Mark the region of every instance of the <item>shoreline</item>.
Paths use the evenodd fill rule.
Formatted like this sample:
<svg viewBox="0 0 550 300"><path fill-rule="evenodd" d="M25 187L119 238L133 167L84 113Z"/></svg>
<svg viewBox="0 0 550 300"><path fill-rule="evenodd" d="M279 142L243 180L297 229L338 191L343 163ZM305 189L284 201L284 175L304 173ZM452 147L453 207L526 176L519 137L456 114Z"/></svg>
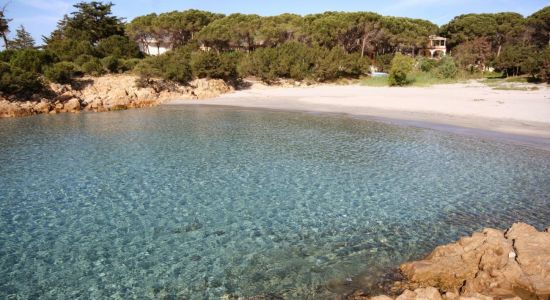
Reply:
<svg viewBox="0 0 550 300"><path fill-rule="evenodd" d="M259 109L277 111L285 111L342 116L376 121L398 125L432 129L451 133L499 140L546 150L550 150L550 91L547 87L543 90L530 92L520 91L494 91L481 84L468 84L441 85L430 87L384 88L353 85L338 86L330 85L321 85L310 87L270 87L254 85L249 89L238 91L215 98L203 100L174 100L161 104L166 106L191 105L247 109ZM426 98L450 89L456 92L446 98L434 99ZM476 101L470 98L485 100ZM493 117L499 114L503 117Z"/></svg>

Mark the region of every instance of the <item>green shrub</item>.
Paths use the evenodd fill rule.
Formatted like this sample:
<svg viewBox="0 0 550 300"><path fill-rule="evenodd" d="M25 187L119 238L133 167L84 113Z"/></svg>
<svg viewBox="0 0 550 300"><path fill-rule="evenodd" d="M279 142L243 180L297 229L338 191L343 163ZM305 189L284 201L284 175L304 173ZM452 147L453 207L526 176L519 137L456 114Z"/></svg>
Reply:
<svg viewBox="0 0 550 300"><path fill-rule="evenodd" d="M230 80L231 79L237 79L238 75L237 68L238 54L234 53L225 53L219 54L211 51L207 52L201 51L192 53L190 63L192 70L194 76L198 78L214 78Z"/></svg>
<svg viewBox="0 0 550 300"><path fill-rule="evenodd" d="M241 78L238 65L243 55L241 52L226 52L221 54L220 59L222 65L221 70L223 71L223 75L222 79L229 80L237 80Z"/></svg>
<svg viewBox="0 0 550 300"><path fill-rule="evenodd" d="M539 73L540 73L543 66L543 54L535 51L533 51L533 52L529 54L521 64L521 70L525 73L531 75L532 78L536 78Z"/></svg>
<svg viewBox="0 0 550 300"><path fill-rule="evenodd" d="M91 55L87 54L83 54L83 55L78 56L74 61L75 64L81 66L88 62L93 61L91 60L97 59L97 58Z"/></svg>
<svg viewBox="0 0 550 300"><path fill-rule="evenodd" d="M113 56L108 56L101 59L101 63L105 69L112 73L118 73L119 69L120 63L118 58Z"/></svg>
<svg viewBox="0 0 550 300"><path fill-rule="evenodd" d="M458 73L458 68L453 58L449 56L447 56L442 59L441 60L438 65L436 71L436 73L439 78L450 79L456 78L456 77Z"/></svg>
<svg viewBox="0 0 550 300"><path fill-rule="evenodd" d="M141 59L133 58L129 58L131 59L123 59L119 60L120 63L119 70L123 72L135 70L133 69L140 63Z"/></svg>
<svg viewBox="0 0 550 300"><path fill-rule="evenodd" d="M312 70L315 64L315 58L313 55L313 49L302 43L294 42L288 42L277 47L278 55L278 60L275 66L277 75L284 78L291 78L297 80L302 80L312 76Z"/></svg>
<svg viewBox="0 0 550 300"><path fill-rule="evenodd" d="M43 73L44 69L50 65L57 61L57 57L53 53L49 51L42 51L34 49L26 49L15 52L11 57L10 64L13 66L29 72L39 73Z"/></svg>
<svg viewBox="0 0 550 300"><path fill-rule="evenodd" d="M420 70L423 72L431 72L437 65L437 61L433 59L426 58L422 58L419 60Z"/></svg>
<svg viewBox="0 0 550 300"><path fill-rule="evenodd" d="M239 68L242 75L247 75L256 76L266 82L272 82L279 78L291 78L297 80L302 80L308 78L314 78L320 81L324 81L337 79L341 77L356 77L366 73L368 70L369 62L368 58L363 58L357 53L349 54L339 47L335 47L331 50L318 46L312 47L296 42L289 42L273 48L261 48L249 54L242 59Z"/></svg>
<svg viewBox="0 0 550 300"><path fill-rule="evenodd" d="M4 62L0 62L0 92L9 95L14 95L29 96L33 94L41 92L44 88L44 85L39 74L23 70L19 68L11 66Z"/></svg>
<svg viewBox="0 0 550 300"><path fill-rule="evenodd" d="M188 61L184 62L179 62L176 58L174 63L168 63L163 71L162 78L184 84L187 84L192 78L192 71Z"/></svg>
<svg viewBox="0 0 550 300"><path fill-rule="evenodd" d="M93 76L99 76L104 74L105 70L102 63L101 62L98 58L92 57L92 59L82 64L80 69L86 74Z"/></svg>
<svg viewBox="0 0 550 300"><path fill-rule="evenodd" d="M194 76L200 78L219 78L224 72L220 69L221 65L220 55L214 52L210 51L206 52L201 51L192 53L190 62L192 70Z"/></svg>
<svg viewBox="0 0 550 300"><path fill-rule="evenodd" d="M548 83L550 83L550 47L546 47L544 51L541 53L540 58L539 57L541 63L540 68L539 74L540 78Z"/></svg>
<svg viewBox="0 0 550 300"><path fill-rule="evenodd" d="M76 69L74 64L69 62L59 62L48 68L46 70L44 74L47 79L53 82L64 84L70 83L77 73Z"/></svg>
<svg viewBox="0 0 550 300"><path fill-rule="evenodd" d="M147 82L152 78L160 78L186 84L192 79L192 71L189 63L190 59L190 53L186 50L182 48L158 56L148 57L137 64L134 70L141 78L141 82Z"/></svg>
<svg viewBox="0 0 550 300"><path fill-rule="evenodd" d="M407 78L412 71L414 66L414 59L409 56L403 55L400 53L396 53L394 57L391 62L391 66L388 80L391 87L392 86L402 86L410 83L410 80Z"/></svg>
<svg viewBox="0 0 550 300"><path fill-rule="evenodd" d="M145 82L152 78L161 78L163 75L163 64L160 56L152 56L144 59L137 64L134 69L134 72L138 74Z"/></svg>
<svg viewBox="0 0 550 300"><path fill-rule="evenodd" d="M74 61L80 56L84 54L90 55L94 56L95 53L93 45L87 41L81 41L69 39L64 39L60 40L56 40L48 42L46 49L57 55L61 61Z"/></svg>
<svg viewBox="0 0 550 300"><path fill-rule="evenodd" d="M278 75L276 69L278 58L278 54L276 48L261 48L253 52L242 58L241 63L240 69L242 74L247 75L255 76L259 77L263 81L269 83L276 81L278 79Z"/></svg>
<svg viewBox="0 0 550 300"><path fill-rule="evenodd" d="M323 48L318 49L316 52L317 62L314 69L315 78L320 81L334 80L343 77L357 77L368 72L369 62L367 58L363 57L363 58L357 53L349 54L339 47L335 47L329 51Z"/></svg>
<svg viewBox="0 0 550 300"><path fill-rule="evenodd" d="M378 67L380 71L387 72L389 72L391 67L391 63L395 55L394 53L387 53L389 54L384 54L376 56L375 63L376 61L376 66Z"/></svg>
<svg viewBox="0 0 550 300"><path fill-rule="evenodd" d="M340 71L340 62L343 50L340 51L335 48L330 51L324 48L319 48L316 52L316 57L317 59L314 70L314 75L317 81L323 81L335 79L339 77Z"/></svg>
<svg viewBox="0 0 550 300"><path fill-rule="evenodd" d="M105 39L100 40L97 45L96 50L101 57L105 57L112 56L123 58L136 58L141 57L141 53L137 44L133 41L124 36L117 35L113 35Z"/></svg>
<svg viewBox="0 0 550 300"><path fill-rule="evenodd" d="M11 59L15 54L18 51L12 50L11 49L9 50L0 51L0 62L4 62L9 63Z"/></svg>

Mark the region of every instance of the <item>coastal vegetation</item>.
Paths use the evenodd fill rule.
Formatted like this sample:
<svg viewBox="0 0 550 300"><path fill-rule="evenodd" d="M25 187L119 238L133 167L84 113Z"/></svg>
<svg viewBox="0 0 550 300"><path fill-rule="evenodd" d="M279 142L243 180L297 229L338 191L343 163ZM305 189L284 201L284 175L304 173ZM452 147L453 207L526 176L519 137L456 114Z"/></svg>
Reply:
<svg viewBox="0 0 550 300"><path fill-rule="evenodd" d="M24 27L17 28L15 40L8 40L10 20L3 9L0 13L0 35L4 42L5 50L0 53L0 92L15 99L26 99L34 94L48 92L48 82L69 83L76 77L131 72L140 75L140 82L145 85L154 78L186 84L195 78L214 78L237 84L242 77L254 76L268 83L276 82L280 78L318 82L334 81L343 78L358 78L367 76L372 69L389 73L388 78L365 81L399 86L424 82L449 82L470 78L481 78L487 72L495 70L505 77L522 75L529 77L531 82L550 81L550 6L526 17L516 13L472 14L458 16L441 27L427 20L383 16L369 12L329 12L303 16L292 14L264 17L251 14L238 14L224 15L198 10L176 11L137 17L129 22L112 14L112 4L93 1L74 4L75 10L58 22L57 28L48 36L43 38L43 45L38 47ZM429 35L439 35L448 39L448 56L438 60L427 59L426 48ZM170 49L161 55L150 55L150 49Z"/></svg>

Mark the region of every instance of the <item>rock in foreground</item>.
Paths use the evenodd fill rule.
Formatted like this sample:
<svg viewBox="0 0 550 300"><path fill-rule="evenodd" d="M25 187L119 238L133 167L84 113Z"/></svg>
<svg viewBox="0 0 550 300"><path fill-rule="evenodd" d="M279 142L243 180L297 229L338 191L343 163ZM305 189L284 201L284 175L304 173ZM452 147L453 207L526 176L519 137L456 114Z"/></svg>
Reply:
<svg viewBox="0 0 550 300"><path fill-rule="evenodd" d="M505 232L494 229L485 229L481 232L474 233L471 237L461 238L458 242L438 247L423 260L401 264L400 269L406 280L398 285L406 291L395 299L402 300L411 299L550 299L550 231L540 232L531 226L523 223L517 223ZM381 296L370 298L356 294L350 299L394 299L386 296Z"/></svg>
<svg viewBox="0 0 550 300"><path fill-rule="evenodd" d="M137 76L122 74L120 75L110 75L99 77L86 77L77 80L71 85L50 84L52 96L48 98L39 98L24 102L18 101L9 101L0 95L0 117L16 117L47 113L54 114L62 112L68 112L93 111L97 112L123 109L155 106L171 99L201 99L215 97L233 90L234 89L222 80L216 79L197 79L186 85L170 84L154 81L151 86L140 87L137 82Z"/></svg>

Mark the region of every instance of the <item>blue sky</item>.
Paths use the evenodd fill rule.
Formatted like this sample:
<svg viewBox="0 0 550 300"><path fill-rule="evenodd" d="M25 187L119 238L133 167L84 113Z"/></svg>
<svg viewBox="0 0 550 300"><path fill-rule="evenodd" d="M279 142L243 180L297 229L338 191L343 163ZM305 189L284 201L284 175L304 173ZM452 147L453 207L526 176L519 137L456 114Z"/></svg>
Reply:
<svg viewBox="0 0 550 300"><path fill-rule="evenodd" d="M511 11L520 13L526 16L550 4L550 0L388 0L384 1L376 0L279 0L275 1L233 0L224 1L220 0L111 0L115 5L113 10L115 15L124 17L130 20L135 17L153 12L158 13L175 10L183 10L193 8L228 14L233 12L252 13L263 15L273 15L288 12L300 14L306 14L327 11L372 11L385 15L403 16L427 19L439 25L446 23L455 16L466 13L474 13ZM13 20L10 24L13 32L22 23L39 43L42 35L48 35L55 27L58 20L64 15L72 11L72 5L81 1L77 0L0 0L1 7L8 1L7 16Z"/></svg>

